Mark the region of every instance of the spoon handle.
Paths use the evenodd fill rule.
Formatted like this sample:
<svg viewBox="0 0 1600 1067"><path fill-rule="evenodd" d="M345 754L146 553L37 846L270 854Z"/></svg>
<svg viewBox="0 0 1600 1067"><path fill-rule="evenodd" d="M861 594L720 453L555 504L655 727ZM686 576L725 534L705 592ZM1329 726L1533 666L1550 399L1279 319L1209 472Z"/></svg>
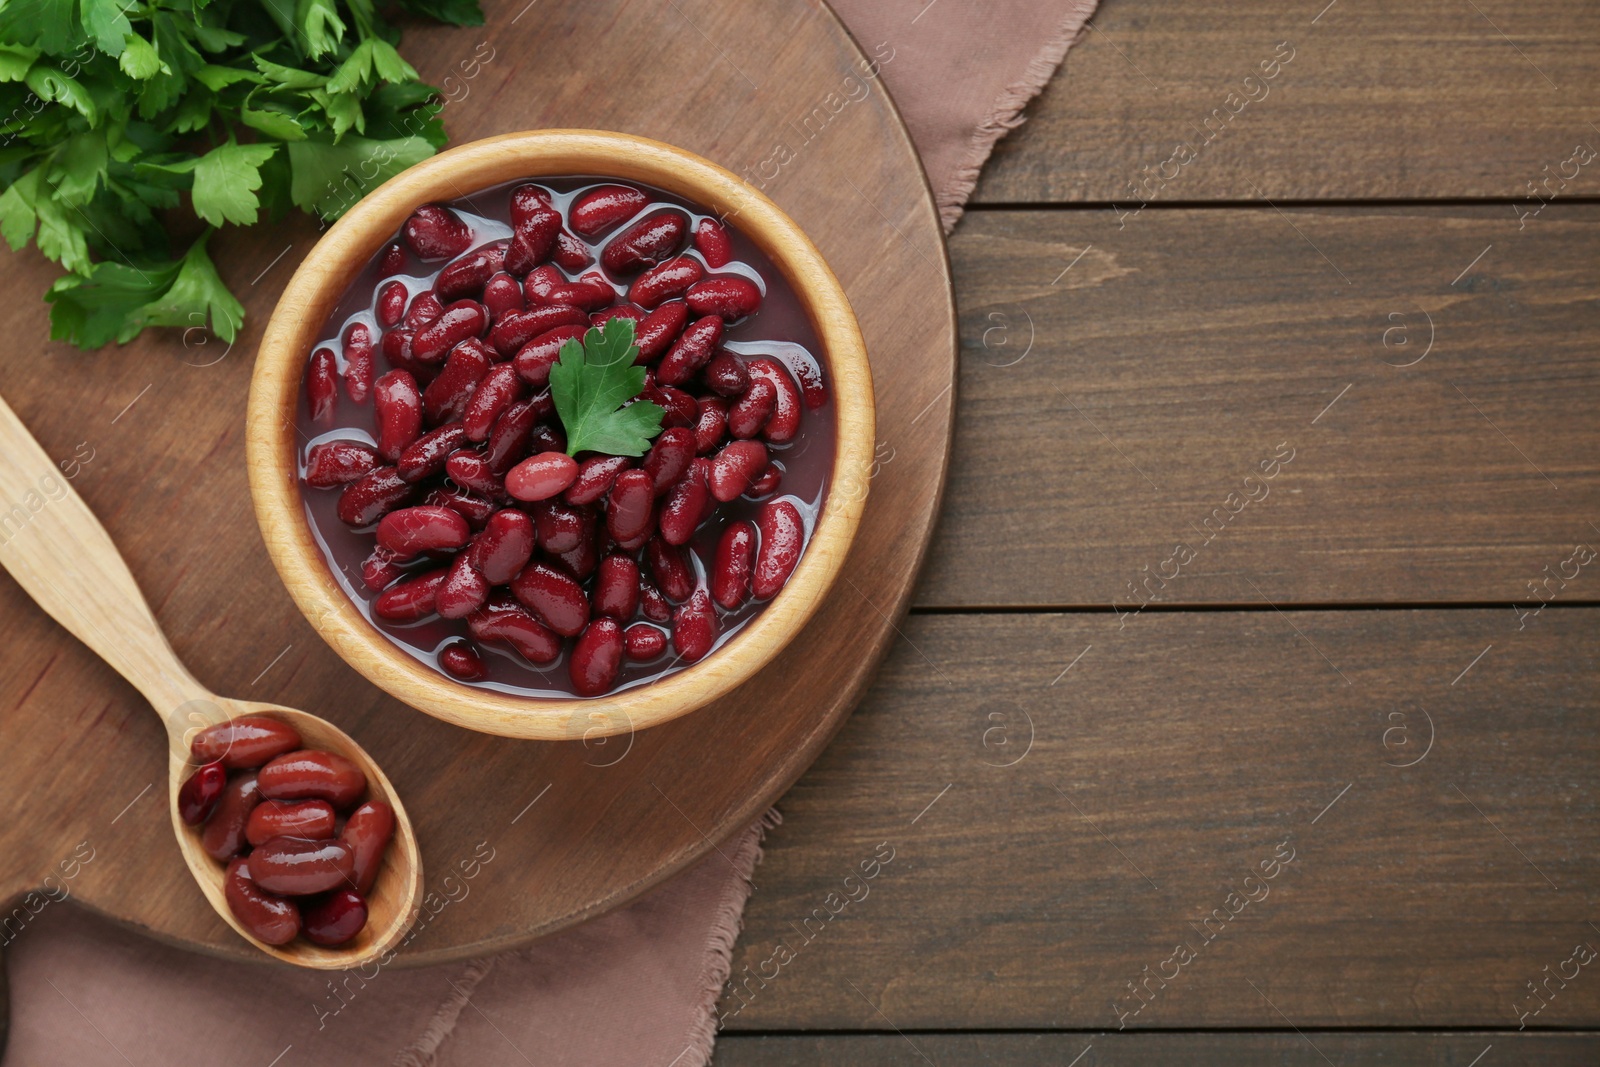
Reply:
<svg viewBox="0 0 1600 1067"><path fill-rule="evenodd" d="M164 717L184 703L211 697L178 661L109 534L10 407L0 397L0 562L40 607L135 686Z"/></svg>

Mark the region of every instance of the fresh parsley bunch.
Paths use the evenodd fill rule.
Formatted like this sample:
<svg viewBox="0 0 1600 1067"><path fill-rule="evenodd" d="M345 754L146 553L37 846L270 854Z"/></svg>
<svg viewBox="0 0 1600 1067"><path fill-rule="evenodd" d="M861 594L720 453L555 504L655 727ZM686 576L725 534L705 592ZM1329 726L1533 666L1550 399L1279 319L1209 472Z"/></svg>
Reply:
<svg viewBox="0 0 1600 1067"><path fill-rule="evenodd" d="M50 288L52 336L88 348L127 341L149 326L209 327L230 342L243 321L243 308L220 279L205 248L209 235L224 224L253 225L263 212L278 220L292 206L334 220L366 191L441 148L445 139L433 90L395 50L400 33L378 13L373 0L0 0L0 233L14 251L32 243L69 272ZM403 9L465 26L483 23L477 0L398 0ZM175 211L185 193L202 227L184 251L174 232L192 236L198 227Z"/></svg>

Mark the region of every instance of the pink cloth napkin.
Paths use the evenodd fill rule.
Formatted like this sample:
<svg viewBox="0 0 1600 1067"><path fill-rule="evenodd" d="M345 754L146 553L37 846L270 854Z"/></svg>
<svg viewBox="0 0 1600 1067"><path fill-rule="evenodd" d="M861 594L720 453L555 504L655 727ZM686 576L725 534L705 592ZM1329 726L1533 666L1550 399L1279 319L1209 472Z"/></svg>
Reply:
<svg viewBox="0 0 1600 1067"><path fill-rule="evenodd" d="M779 821L774 811L722 849L630 906L527 948L465 963L342 978L336 988L327 974L215 960L154 942L65 903L47 905L5 949L11 1012L6 1067L118 1067L136 1062L178 1067L253 1062L274 1067L388 1062L403 1067L536 1063L544 1067L695 1067L709 1062L718 1023L716 1004L731 968L731 954L765 830ZM835 8L859 40L893 42L896 58L882 72L922 154L947 232L955 224L994 143L1021 120L1021 109L1052 76L1095 7L1096 0L924 0L920 9L881 0L835 0Z"/></svg>

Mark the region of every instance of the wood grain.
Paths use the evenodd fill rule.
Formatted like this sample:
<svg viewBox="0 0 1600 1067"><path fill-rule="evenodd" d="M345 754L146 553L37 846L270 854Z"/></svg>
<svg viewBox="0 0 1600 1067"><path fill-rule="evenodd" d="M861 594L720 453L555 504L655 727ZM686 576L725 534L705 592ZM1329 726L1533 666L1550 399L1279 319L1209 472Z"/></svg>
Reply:
<svg viewBox="0 0 1600 1067"><path fill-rule="evenodd" d="M1581 142L1598 147L1593 43L1600 34L1600 11L1582 0L1537 0L1533 2L1425 0L1398 6L1365 0L1317 0L1289 5L1259 0L1200 6L1176 0L1102 0L1085 37L1071 51L1064 68L1028 110L1028 122L1001 142L977 189L978 202L1138 202L1130 185L1157 176L1143 196L1160 200L1207 200L1522 197ZM1263 85L1258 68L1287 40L1294 57ZM1600 178L1587 168L1565 194L1600 194ZM1182 166L1161 166L1187 140L1199 157ZM1203 125L1217 108L1210 137Z"/></svg>
<svg viewBox="0 0 1600 1067"><path fill-rule="evenodd" d="M219 234L210 247L224 277L245 295L250 327L232 350L199 334L153 333L119 350L87 355L50 344L42 293L55 272L33 255L10 257L0 271L15 297L0 314L15 344L0 360L0 389L54 458L88 446L73 483L113 536L178 654L200 680L221 692L313 710L350 731L385 769L406 801L423 850L429 921L402 958L424 960L477 954L574 923L627 901L751 822L816 756L855 701L903 608L937 510L948 443L956 325L934 207L905 131L879 86L795 150L776 175L760 176L793 108L803 112L859 68L863 56L826 9L800 1L764 6L759 18L737 3L683 0L675 4L493 3L483 31L421 30L407 35L405 52L450 98L443 121L456 143L510 130L563 126L618 128L671 141L740 173L749 169L819 246L860 317L884 414L881 425L912 459L874 480L867 515L838 590L793 647L758 683L789 695L781 712L732 701L630 739L553 744L508 741L462 731L418 714L365 683L316 638L272 573L250 512L243 457L243 418L251 355L279 291L316 236L304 220ZM208 908L179 859L153 785L165 772L161 727L138 694L40 613L8 579L0 582L0 610L10 622L0 664L6 738L0 800L8 816L0 900L34 885L85 839L97 849L70 889L84 904L170 941L246 957L251 953ZM444 878L482 854L494 852L474 882L470 901L439 910ZM829 663L829 685L811 685L817 661Z"/></svg>
<svg viewBox="0 0 1600 1067"><path fill-rule="evenodd" d="M1160 970L1184 941L1195 954L1127 1028L1518 1027L1516 1004L1536 1005L1524 984L1559 968L1579 942L1600 949L1591 903L1600 885L1595 737L1600 718L1599 608L1548 609L1519 633L1508 611L1460 610L1181 612L1145 615L1122 631L1105 615L913 616L858 713L781 804L786 821L770 835L722 1008L725 1029L1112 1029L1139 1004L1126 984ZM1600 1018L1598 959L1525 1022L1531 1027L1594 1027ZM1272 880L1244 880L1286 840L1295 856ZM1239 917L1204 929L1201 922L1223 907ZM1235 910L1230 891L1259 898Z"/></svg>
<svg viewBox="0 0 1600 1067"><path fill-rule="evenodd" d="M916 601L922 607L1109 605L1233 603L1499 603L1539 599L1600 600L1600 579L1587 569L1542 587L1579 544L1600 545L1600 422L1600 365L1593 357L1600 283L1600 208L1553 204L1523 229L1504 207L1430 207L1291 210L1148 210L1120 231L1083 212L983 212L967 217L951 242L961 313L960 413L947 507ZM1259 468L1286 442L1294 457L1266 484ZM1172 557L1180 541L1195 553L1186 565Z"/></svg>
<svg viewBox="0 0 1600 1067"><path fill-rule="evenodd" d="M713 1067L807 1067L820 1063L845 1063L866 1067L895 1064L911 1067L930 1061L944 1067L1032 1067L1039 1064L1080 1067L1135 1063L1145 1067L1242 1067L1323 1062L1320 1053L1336 1064L1445 1064L1466 1067L1490 1047L1498 1062L1535 1063L1549 1067L1587 1067L1600 1055L1600 1036L1593 1033L1545 1034L1485 1031L1436 1034L1322 1032L1284 1032L1268 1033L974 1033L835 1035L727 1035L718 1040Z"/></svg>

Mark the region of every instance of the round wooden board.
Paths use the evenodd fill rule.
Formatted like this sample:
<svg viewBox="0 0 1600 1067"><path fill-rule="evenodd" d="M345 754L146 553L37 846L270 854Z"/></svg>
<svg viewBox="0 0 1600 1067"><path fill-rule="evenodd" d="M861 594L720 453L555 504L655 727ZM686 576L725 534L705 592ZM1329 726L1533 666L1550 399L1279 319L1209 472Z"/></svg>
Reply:
<svg viewBox="0 0 1600 1067"><path fill-rule="evenodd" d="M521 742L462 731L414 711L371 687L319 640L295 609L266 558L250 508L243 459L243 416L254 345L282 286L317 234L304 219L217 234L210 245L223 276L246 301L249 328L231 349L200 332L154 331L123 348L87 354L50 342L43 292L56 271L34 253L5 258L3 394L53 457L81 459L73 482L117 541L179 655L205 684L228 696L282 703L322 714L363 742L404 795L422 846L428 891L447 896L446 878L484 842L494 856L465 899L428 924L401 956L413 964L465 957L526 942L624 904L750 823L808 767L854 705L894 635L935 521L950 444L957 335L949 274L935 208L911 142L879 80L863 76L864 54L892 66L894 42L854 42L821 2L515 0L487 5L482 29L408 28L403 51L450 100L442 117L454 143L503 132L557 126L621 129L685 146L760 184L813 238L843 282L866 335L878 399L880 468L856 545L833 595L785 655L735 694L688 717L636 735L585 744ZM94 857L66 884L78 902L166 940L243 959L259 958L212 913L181 862L163 802L167 758L161 723L135 691L43 615L9 578L0 578L0 616L8 621L0 661L4 745L0 747L0 898L15 902L89 841Z"/></svg>

